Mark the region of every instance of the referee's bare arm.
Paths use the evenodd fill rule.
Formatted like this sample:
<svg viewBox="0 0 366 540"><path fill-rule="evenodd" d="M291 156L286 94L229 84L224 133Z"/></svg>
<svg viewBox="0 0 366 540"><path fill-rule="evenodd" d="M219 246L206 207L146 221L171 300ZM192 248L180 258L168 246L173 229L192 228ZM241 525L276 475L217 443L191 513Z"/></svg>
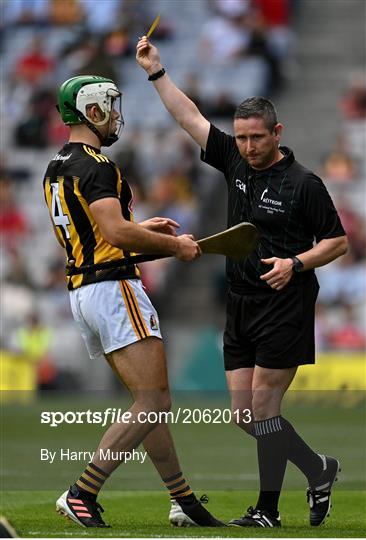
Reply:
<svg viewBox="0 0 366 540"><path fill-rule="evenodd" d="M157 79L153 83L160 96L161 99L167 110L180 125L199 145L205 151L210 128L210 123L200 112L196 105L172 82L167 73ZM138 40L136 59L140 66L146 71L149 76L158 73L162 68L158 49L150 43L147 37L145 36Z"/></svg>
<svg viewBox="0 0 366 540"><path fill-rule="evenodd" d="M302 271L304 271L323 266L343 255L347 252L348 244L346 235L338 237L320 240L313 248L305 252L296 254L296 257L302 262L303 266ZM273 257L266 259L262 259L262 262L268 265L273 265L272 269L266 273L261 275L261 279L267 282L269 286L277 290L284 288L291 279L293 272L293 262L291 258L282 259L282 258Z"/></svg>
<svg viewBox="0 0 366 540"><path fill-rule="evenodd" d="M123 250L151 254L157 253L172 255L183 261L189 261L194 259L200 255L201 251L198 245L194 240L192 235L182 235L177 237L169 234L164 234L150 231L138 224L125 220L121 213L121 208L118 198L106 197L92 202L89 207L94 219L97 224L104 239L110 244Z"/></svg>
<svg viewBox="0 0 366 540"><path fill-rule="evenodd" d="M323 239L311 249L309 251L295 255L300 259L303 264L303 270L307 270L323 266L331 262L346 253L348 248L348 241L346 235L338 237Z"/></svg>

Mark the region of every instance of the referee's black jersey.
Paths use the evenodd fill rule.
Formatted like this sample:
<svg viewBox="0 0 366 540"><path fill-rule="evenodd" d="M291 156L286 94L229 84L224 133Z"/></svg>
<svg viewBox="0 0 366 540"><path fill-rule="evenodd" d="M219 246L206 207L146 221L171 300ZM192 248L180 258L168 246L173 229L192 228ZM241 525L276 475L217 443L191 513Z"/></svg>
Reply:
<svg viewBox="0 0 366 540"><path fill-rule="evenodd" d="M109 261L120 260L131 254L111 245L103 237L89 209L89 205L96 200L108 197L119 198L122 215L127 221L134 221L131 207L132 201L132 193L127 181L123 179L117 166L97 149L82 143L68 143L54 157L49 164L43 182L44 194L57 237L66 250L68 266L89 266L93 270L93 265ZM139 269L135 266L123 266L116 269L98 270L82 274L67 276L68 289L72 290L84 285L101 281L139 278Z"/></svg>
<svg viewBox="0 0 366 540"><path fill-rule="evenodd" d="M252 169L239 153L234 137L224 133L211 124L206 151L201 153L201 159L224 173L228 188L228 227L243 222L253 223L258 229L261 235L260 243L255 251L242 261L227 260L227 276L232 289L245 292L262 290L272 292L267 282L260 280L260 276L271 269L260 260L272 257L287 258L312 249L314 241L341 236L345 233L334 205L321 179L297 162L292 151L284 146L280 148L285 157L267 169L259 171ZM301 284L314 270L292 275L291 284Z"/></svg>

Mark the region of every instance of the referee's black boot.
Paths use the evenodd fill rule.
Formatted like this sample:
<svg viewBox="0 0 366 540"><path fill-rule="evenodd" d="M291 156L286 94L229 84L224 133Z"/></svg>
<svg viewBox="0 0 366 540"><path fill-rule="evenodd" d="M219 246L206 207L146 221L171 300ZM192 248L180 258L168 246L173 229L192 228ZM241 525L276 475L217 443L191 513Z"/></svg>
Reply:
<svg viewBox="0 0 366 540"><path fill-rule="evenodd" d="M249 507L246 514L240 518L234 519L229 522L229 525L239 527L259 527L266 528L281 527L280 515L275 516L271 514L266 510L254 509L253 507Z"/></svg>
<svg viewBox="0 0 366 540"><path fill-rule="evenodd" d="M224 523L218 520L202 506L208 502L208 498L205 494L198 500L194 494L188 495L190 496L176 498L171 500L171 509L169 515L169 520L172 525L180 527L222 527L226 526Z"/></svg>
<svg viewBox="0 0 366 540"><path fill-rule="evenodd" d="M307 492L307 498L310 508L310 526L318 526L324 523L325 519L330 515L331 501L331 489L334 482L337 481L337 475L340 470L340 464L338 460L332 457L320 455L323 462L323 471L313 484L308 487Z"/></svg>

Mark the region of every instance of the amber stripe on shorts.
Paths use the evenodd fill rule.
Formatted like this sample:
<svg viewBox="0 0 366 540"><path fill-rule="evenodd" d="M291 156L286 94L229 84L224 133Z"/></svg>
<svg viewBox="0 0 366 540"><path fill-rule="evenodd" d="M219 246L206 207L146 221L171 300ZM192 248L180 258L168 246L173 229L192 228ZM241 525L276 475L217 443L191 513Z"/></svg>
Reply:
<svg viewBox="0 0 366 540"><path fill-rule="evenodd" d="M120 287L125 303L130 320L136 334L139 339L143 339L149 336L150 334L145 322L142 314L138 305L137 299L132 288L127 281L120 281Z"/></svg>

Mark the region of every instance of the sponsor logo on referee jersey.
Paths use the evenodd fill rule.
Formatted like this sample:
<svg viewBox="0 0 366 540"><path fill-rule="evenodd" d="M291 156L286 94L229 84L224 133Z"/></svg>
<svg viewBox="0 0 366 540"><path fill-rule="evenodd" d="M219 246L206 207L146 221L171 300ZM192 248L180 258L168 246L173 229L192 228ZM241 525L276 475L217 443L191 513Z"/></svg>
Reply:
<svg viewBox="0 0 366 540"><path fill-rule="evenodd" d="M266 188L263 192L261 196L261 201L262 201L266 204L271 204L277 206L282 206L282 201L280 201L268 198L269 197L265 197L266 193L268 192L268 188Z"/></svg>
<svg viewBox="0 0 366 540"><path fill-rule="evenodd" d="M237 188L241 190L245 193L246 193L246 184L242 181L240 179L236 179L235 184Z"/></svg>

